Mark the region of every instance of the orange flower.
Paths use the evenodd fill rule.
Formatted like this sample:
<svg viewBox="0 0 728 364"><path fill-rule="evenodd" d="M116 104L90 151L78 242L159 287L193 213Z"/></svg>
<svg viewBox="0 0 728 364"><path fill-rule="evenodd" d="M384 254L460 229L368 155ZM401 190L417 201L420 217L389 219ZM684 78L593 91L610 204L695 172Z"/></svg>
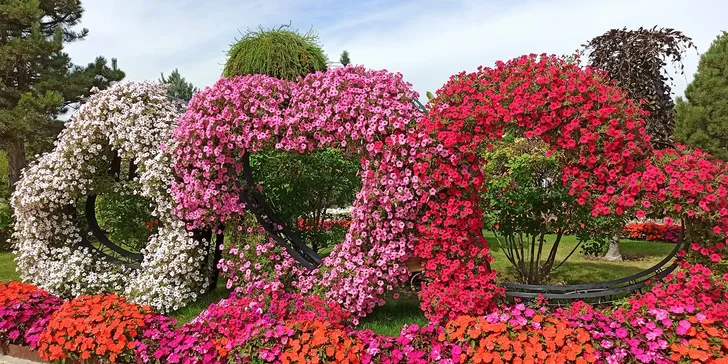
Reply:
<svg viewBox="0 0 728 364"><path fill-rule="evenodd" d="M124 297L111 294L90 295L80 296L66 303L57 311L53 315L45 330L41 333L39 353L45 360L53 360L63 358L88 359L93 355L101 359L107 359L113 362L120 358L131 358L135 345L134 340L141 329L145 326L144 317L153 313L148 307L143 307L126 301Z"/></svg>

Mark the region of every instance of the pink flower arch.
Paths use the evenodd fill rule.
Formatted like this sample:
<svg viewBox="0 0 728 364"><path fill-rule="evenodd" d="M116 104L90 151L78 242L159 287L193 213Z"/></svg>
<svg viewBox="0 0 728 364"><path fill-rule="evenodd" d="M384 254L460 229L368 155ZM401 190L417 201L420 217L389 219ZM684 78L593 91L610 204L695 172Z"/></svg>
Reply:
<svg viewBox="0 0 728 364"><path fill-rule="evenodd" d="M428 138L415 127L422 115L411 101L418 96L399 74L367 70L361 67L347 67L309 75L295 83L260 75L219 79L214 87L203 90L191 100L186 114L179 119L175 135L176 171L180 179L172 188L178 202L177 213L195 227L212 226L222 223L236 223L245 212L245 205L238 199L242 187L236 183L243 169L241 158L245 153L254 153L263 148L274 148L303 153L326 147L343 148L361 155L362 190L357 194L347 237L315 271L301 275L295 285L303 292L316 291L361 317L383 302L384 293L407 280L408 272L404 261L412 255L424 187L419 182L416 169L418 158Z"/></svg>

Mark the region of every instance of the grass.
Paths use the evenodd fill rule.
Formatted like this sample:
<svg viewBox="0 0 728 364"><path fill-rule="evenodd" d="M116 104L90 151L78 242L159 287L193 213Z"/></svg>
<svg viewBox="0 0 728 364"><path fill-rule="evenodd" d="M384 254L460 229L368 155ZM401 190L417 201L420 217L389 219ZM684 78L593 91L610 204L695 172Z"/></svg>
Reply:
<svg viewBox="0 0 728 364"><path fill-rule="evenodd" d="M654 242L623 240L620 247L623 255L628 259L621 262L609 262L587 258L577 251L557 270L553 273L550 283L557 284L573 284L598 282L622 278L649 268L667 256L674 248L673 244ZM379 334L396 337L404 324L426 325L428 323L419 307L419 301L413 293L401 292L401 297L395 301L391 296L387 298L387 304L375 309L373 313L362 319L360 323L361 328L370 329ZM170 315L177 318L180 325L191 320L211 304L227 297L230 293L225 287L225 281L221 278L215 290L202 296L195 302ZM485 234L491 245L491 250L494 260L492 267L499 272L499 281L514 281L514 271L492 234ZM19 277L15 269L12 253L0 253L0 280L18 280ZM577 243L574 237L566 236L562 240L557 256L557 264L566 256ZM544 249L550 249L551 245L547 243Z"/></svg>
<svg viewBox="0 0 728 364"><path fill-rule="evenodd" d="M387 336L399 336L402 326L414 324L425 326L428 322L420 308L420 300L413 294L405 291L400 298L396 300L390 297L386 297L387 303L383 306L377 307L373 312L362 319L360 323L359 327L363 329L370 329L379 334Z"/></svg>
<svg viewBox="0 0 728 364"><path fill-rule="evenodd" d="M653 266L662 260L674 249L675 245L668 243L622 240L620 244L620 250L626 261L609 262L587 257L579 253L579 248L563 265L553 272L550 282L552 284L577 284L602 282L622 278L637 273ZM490 244L492 254L494 259L492 268L499 272L499 280L503 282L516 282L515 270L496 241L497 241L492 233L487 233L486 238ZM554 266L558 265L571 251L577 244L576 238L572 236L564 236L557 251L557 257ZM549 251L553 244L547 241L544 245L544 251Z"/></svg>
<svg viewBox="0 0 728 364"><path fill-rule="evenodd" d="M14 261L14 257L12 252L0 252L0 281L16 281L20 280L19 275L16 271L16 265Z"/></svg>
<svg viewBox="0 0 728 364"><path fill-rule="evenodd" d="M181 325L192 320L196 317L212 303L215 303L229 296L230 291L225 288L225 280L221 277L219 278L217 286L214 290L203 295L196 301L175 312L170 315L178 320L178 325Z"/></svg>

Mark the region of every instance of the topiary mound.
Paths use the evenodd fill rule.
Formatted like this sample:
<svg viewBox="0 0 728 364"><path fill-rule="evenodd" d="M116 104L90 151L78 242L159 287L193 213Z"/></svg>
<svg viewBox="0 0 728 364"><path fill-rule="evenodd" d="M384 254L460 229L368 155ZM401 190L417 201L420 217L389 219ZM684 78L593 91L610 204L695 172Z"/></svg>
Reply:
<svg viewBox="0 0 728 364"><path fill-rule="evenodd" d="M256 31L249 30L243 38L234 43L228 53L228 58L223 73L224 77L243 75L263 74L281 79L295 81L297 77L327 69L328 60L318 42L318 35L312 31L302 34L295 30L289 30L287 25L276 29L267 29L260 28Z"/></svg>

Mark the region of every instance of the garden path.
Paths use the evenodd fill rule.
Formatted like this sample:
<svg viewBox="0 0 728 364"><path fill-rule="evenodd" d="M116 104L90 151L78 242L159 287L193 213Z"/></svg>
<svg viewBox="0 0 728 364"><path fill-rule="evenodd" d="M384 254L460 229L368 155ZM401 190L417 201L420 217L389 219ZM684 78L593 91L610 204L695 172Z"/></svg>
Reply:
<svg viewBox="0 0 728 364"><path fill-rule="evenodd" d="M0 364L36 364L39 363L34 361L23 359L21 359L10 356L0 354Z"/></svg>

